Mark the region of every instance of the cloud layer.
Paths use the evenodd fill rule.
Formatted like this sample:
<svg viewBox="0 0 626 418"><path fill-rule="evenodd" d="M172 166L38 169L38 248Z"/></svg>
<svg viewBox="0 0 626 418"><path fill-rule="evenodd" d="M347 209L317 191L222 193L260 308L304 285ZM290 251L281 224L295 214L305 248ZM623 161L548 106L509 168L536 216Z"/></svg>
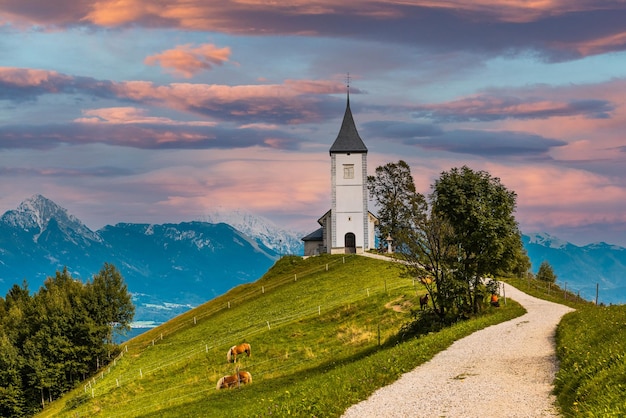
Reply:
<svg viewBox="0 0 626 418"><path fill-rule="evenodd" d="M430 184L441 172L462 164L489 171L518 193L518 219L524 231L546 231L581 243L602 240L626 245L626 177L622 168L626 158L626 72L626 3L606 0L557 0L542 2L418 0L408 2L303 0L293 2L229 1L61 0L50 4L26 0L7 0L0 7L0 211L10 210L31 194L44 193L95 228L120 221L166 222L198 218L213 207L244 207L307 233L330 204L328 149L340 128L349 80L351 107L360 133L370 150L370 168L403 158L410 163L421 192L428 193Z"/></svg>

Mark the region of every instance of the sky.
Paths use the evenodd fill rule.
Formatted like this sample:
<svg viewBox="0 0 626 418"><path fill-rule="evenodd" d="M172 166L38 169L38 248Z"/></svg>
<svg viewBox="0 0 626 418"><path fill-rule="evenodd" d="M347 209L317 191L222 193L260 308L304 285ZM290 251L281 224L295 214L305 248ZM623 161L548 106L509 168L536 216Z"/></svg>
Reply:
<svg viewBox="0 0 626 418"><path fill-rule="evenodd" d="M626 247L626 1L622 0L391 0L294 0L286 3L257 0L54 0L5 0L0 3L0 214L13 209L35 194L41 194L59 204L94 230L121 222L164 223L197 220L216 210L244 210L267 218L285 228L308 233L318 228L317 220L330 208L330 147L337 136L345 109L348 82L351 108L360 136L368 148L368 174L380 165L403 160L409 163L418 191L426 195L441 173L462 165L487 172L517 194L516 218L523 233L545 232L579 245L602 241Z"/></svg>

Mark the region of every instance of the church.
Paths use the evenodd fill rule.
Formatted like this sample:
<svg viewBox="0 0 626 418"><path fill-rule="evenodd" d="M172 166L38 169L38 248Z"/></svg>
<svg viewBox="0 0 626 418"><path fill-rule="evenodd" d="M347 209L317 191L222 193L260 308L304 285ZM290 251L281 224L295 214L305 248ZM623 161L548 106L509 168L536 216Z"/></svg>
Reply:
<svg viewBox="0 0 626 418"><path fill-rule="evenodd" d="M371 249L375 248L375 230L378 220L368 209L367 170L367 148L357 131L350 107L350 98L348 92L346 109L339 133L329 150L331 165L331 208L317 220L321 227L310 234L302 238L304 242L304 256L310 256L325 253L335 254L356 253L362 253Z"/></svg>

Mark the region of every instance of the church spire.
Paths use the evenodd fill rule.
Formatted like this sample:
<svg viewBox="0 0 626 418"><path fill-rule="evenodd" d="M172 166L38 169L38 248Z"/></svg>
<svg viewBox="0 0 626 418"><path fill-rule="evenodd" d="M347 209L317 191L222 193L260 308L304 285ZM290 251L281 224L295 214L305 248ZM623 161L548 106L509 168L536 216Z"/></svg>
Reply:
<svg viewBox="0 0 626 418"><path fill-rule="evenodd" d="M330 149L330 153L348 153L352 152L357 153L367 153L367 148L360 137L356 128L350 107L349 85L350 77L348 72L347 81L347 103L342 124L338 135Z"/></svg>

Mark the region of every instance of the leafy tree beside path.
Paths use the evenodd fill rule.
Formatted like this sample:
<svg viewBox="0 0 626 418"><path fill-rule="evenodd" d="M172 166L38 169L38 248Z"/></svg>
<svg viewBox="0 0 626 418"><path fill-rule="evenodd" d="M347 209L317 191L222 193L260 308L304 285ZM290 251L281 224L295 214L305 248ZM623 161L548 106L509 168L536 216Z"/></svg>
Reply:
<svg viewBox="0 0 626 418"><path fill-rule="evenodd" d="M431 298L435 313L445 322L451 323L462 317L478 313L482 306L488 290L483 286L483 278L505 274L524 275L530 267L530 262L522 244L521 235L514 214L516 203L516 194L505 187L500 180L483 171L475 171L466 166L445 172L434 182L428 201L416 191L408 164L404 160L376 168L376 176L368 177L368 189L379 210L379 238L384 239L389 233L394 242L396 253L408 265L408 274L423 281Z"/></svg>
<svg viewBox="0 0 626 418"><path fill-rule="evenodd" d="M378 390L366 400L350 407L343 416L347 418L368 416L389 417L402 416L425 417L439 416L462 417L559 417L552 389L557 367L554 343L555 330L562 316L574 309L569 307L530 296L505 283L505 294L526 307L527 313L521 317L480 330L456 342L428 362L405 374L395 382Z"/></svg>

